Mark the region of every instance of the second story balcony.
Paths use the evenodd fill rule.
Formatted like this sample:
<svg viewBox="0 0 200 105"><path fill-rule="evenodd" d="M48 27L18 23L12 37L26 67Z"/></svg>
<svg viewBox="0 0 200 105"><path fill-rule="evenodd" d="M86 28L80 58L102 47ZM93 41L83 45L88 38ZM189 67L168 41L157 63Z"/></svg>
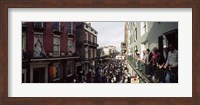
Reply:
<svg viewBox="0 0 200 105"><path fill-rule="evenodd" d="M37 32L43 32L45 28L44 27L44 23L42 22L34 22L34 26L33 30Z"/></svg>

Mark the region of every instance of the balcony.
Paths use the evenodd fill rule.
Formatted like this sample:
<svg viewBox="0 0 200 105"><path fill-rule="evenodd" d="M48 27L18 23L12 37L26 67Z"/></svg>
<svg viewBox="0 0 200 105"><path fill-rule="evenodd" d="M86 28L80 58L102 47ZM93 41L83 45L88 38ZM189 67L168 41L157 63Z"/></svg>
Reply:
<svg viewBox="0 0 200 105"><path fill-rule="evenodd" d="M84 45L87 46L89 45L89 41L88 40L84 40Z"/></svg>
<svg viewBox="0 0 200 105"><path fill-rule="evenodd" d="M73 32L67 32L67 36L72 37L74 36Z"/></svg>
<svg viewBox="0 0 200 105"><path fill-rule="evenodd" d="M61 35L62 34L63 26L62 26L58 24L54 24L52 27L53 33L57 35Z"/></svg>
<svg viewBox="0 0 200 105"><path fill-rule="evenodd" d="M87 42L89 43L87 44L92 45L93 42L89 41Z"/></svg>
<svg viewBox="0 0 200 105"><path fill-rule="evenodd" d="M33 30L37 32L43 32L44 30L44 23L42 22L34 22L34 26Z"/></svg>
<svg viewBox="0 0 200 105"><path fill-rule="evenodd" d="M94 47L95 48L99 46L99 45L93 42L90 43L91 47Z"/></svg>
<svg viewBox="0 0 200 105"><path fill-rule="evenodd" d="M53 51L53 57L60 57L60 51Z"/></svg>
<svg viewBox="0 0 200 105"><path fill-rule="evenodd" d="M164 82L166 74L169 74L171 78L170 77L170 82L173 83L177 83L178 79L178 75L173 73L172 71L167 68L160 68L155 66L151 64L147 64L140 60L136 62L136 60L134 58L130 57L126 57L127 60L131 67L133 67L133 70L136 71L137 75L138 73L141 78L144 78L145 81L153 83L157 83L160 82L160 83ZM150 77L149 76L149 71L150 67L152 69L154 69L155 75L155 79L153 79Z"/></svg>

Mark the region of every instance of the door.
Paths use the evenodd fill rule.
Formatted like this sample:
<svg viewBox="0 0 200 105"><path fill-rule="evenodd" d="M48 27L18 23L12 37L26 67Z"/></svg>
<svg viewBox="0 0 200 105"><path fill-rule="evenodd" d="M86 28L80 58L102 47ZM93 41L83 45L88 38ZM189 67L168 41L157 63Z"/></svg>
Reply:
<svg viewBox="0 0 200 105"><path fill-rule="evenodd" d="M36 68L34 69L33 70L33 83L45 83L45 68Z"/></svg>

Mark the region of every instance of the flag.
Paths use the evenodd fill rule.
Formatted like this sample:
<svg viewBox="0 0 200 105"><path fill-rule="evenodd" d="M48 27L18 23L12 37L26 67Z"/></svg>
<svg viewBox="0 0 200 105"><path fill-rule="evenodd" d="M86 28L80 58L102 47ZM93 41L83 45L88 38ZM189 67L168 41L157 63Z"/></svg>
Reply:
<svg viewBox="0 0 200 105"><path fill-rule="evenodd" d="M50 74L52 78L56 78L56 71L57 73L56 68L55 66L51 66L50 69Z"/></svg>

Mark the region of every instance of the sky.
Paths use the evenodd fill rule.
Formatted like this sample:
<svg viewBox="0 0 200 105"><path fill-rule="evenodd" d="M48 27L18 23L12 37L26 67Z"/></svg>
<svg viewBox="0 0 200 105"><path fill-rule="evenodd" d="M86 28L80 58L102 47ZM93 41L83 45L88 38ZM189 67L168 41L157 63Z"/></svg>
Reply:
<svg viewBox="0 0 200 105"><path fill-rule="evenodd" d="M125 22L90 22L92 27L98 32L97 39L97 43L99 44L99 48L100 47L111 45L116 46L117 50L119 51L121 50L120 45L121 47L121 42L125 41L124 40L124 28Z"/></svg>

